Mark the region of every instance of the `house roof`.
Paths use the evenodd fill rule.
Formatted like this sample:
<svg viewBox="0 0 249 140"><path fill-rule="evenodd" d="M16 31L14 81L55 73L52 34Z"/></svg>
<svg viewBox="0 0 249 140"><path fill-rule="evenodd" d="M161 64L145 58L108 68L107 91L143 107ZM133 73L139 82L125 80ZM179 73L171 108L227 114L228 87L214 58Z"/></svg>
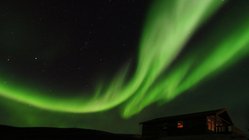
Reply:
<svg viewBox="0 0 249 140"><path fill-rule="evenodd" d="M142 122L139 124L145 124L158 123L163 122L169 120L181 119L186 118L191 118L201 116L216 115L217 115L221 116L226 117L227 120L233 124L231 119L228 113L226 108L222 108L220 109L219 109L208 111L193 113L189 114L185 114L173 116L170 116L158 118L155 119Z"/></svg>

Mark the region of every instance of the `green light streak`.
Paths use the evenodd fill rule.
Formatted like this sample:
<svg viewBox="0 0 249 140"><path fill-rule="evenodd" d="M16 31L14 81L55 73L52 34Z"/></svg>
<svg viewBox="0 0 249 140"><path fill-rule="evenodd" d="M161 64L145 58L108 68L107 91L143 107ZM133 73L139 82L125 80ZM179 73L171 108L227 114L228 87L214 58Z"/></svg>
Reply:
<svg viewBox="0 0 249 140"><path fill-rule="evenodd" d="M246 55L249 51L249 29L248 24L249 26L249 20L248 20L244 22L244 25L240 24L240 28L239 26L235 31L231 31L228 37L223 38L222 42L217 43L218 48L217 46L206 58L205 57L201 64L195 67L194 69L187 77L179 88L179 93L184 91L188 89L194 85L198 83L203 79L213 73L223 69L230 65L234 63Z"/></svg>
<svg viewBox="0 0 249 140"><path fill-rule="evenodd" d="M193 53L185 58L182 62L177 65L170 73L155 84L151 86L152 88L148 90L147 95L142 97L136 94L136 100L132 100L128 102L127 106L123 115L127 117L134 114L140 111L145 107L152 103L160 101L164 103L170 101L174 98L181 94L185 91L200 83L202 79L208 78L223 70L236 62L247 55L248 55L249 51L249 19L243 22L240 26L234 29L230 29L230 34L225 35L225 33L223 37L220 37L220 42L215 43L215 47L206 57L202 58L203 53L207 53L205 51L199 54ZM202 63L194 66L195 62L200 62ZM136 110L133 109L136 108Z"/></svg>
<svg viewBox="0 0 249 140"><path fill-rule="evenodd" d="M170 66L181 51L186 43L197 28L213 13L221 6L223 2L218 0L157 0L152 6L145 24L139 48L138 61L138 65L133 77L126 81L127 72L129 71L129 65L125 65L123 69L118 73L108 85L97 85L92 97L78 96L69 98L56 97L47 95L45 91L36 90L15 84L4 84L5 79L2 77L0 87L0 95L4 97L36 107L53 111L80 113L88 113L107 110L115 107L123 103L123 117L129 117L137 113L150 104L157 102L168 102L192 87L200 83L200 81L210 76L236 62L244 56L248 54L249 34L249 21L247 16L242 23L238 22L230 34L226 34L226 32L220 31L219 42L213 43L216 47L205 57L198 53L194 52L183 59L174 68L170 69ZM201 53L207 46L201 45L205 47L198 49ZM195 66L195 61L202 62L201 64Z"/></svg>
<svg viewBox="0 0 249 140"><path fill-rule="evenodd" d="M171 63L179 53L194 31L197 27L202 22L213 12L221 5L221 1L206 0L202 1L195 0L187 1L180 0L176 1L168 1L158 0L153 6L150 12L142 39L140 49L138 68L136 81L139 81L140 86L136 93L135 97L131 99L127 107L125 112L132 112L134 106L137 108L143 108L143 105L139 102L148 95L148 90L154 82L159 76ZM129 116L129 113L124 113L124 116ZM195 5L195 8L192 7Z"/></svg>

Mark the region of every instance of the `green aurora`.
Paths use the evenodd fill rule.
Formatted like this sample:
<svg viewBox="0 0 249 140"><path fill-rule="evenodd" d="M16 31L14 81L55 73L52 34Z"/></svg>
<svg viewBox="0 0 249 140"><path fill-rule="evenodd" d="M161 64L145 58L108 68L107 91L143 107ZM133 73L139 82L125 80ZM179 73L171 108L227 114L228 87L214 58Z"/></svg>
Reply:
<svg viewBox="0 0 249 140"><path fill-rule="evenodd" d="M224 2L220 0L163 0L156 0L149 11L144 27L140 42L137 66L135 72L132 74L129 73L130 69L129 64L125 65L114 77L112 81L108 84L97 84L96 88L93 92L90 97L80 96L65 98L46 94L46 90L42 91L33 89L20 83L7 84L3 81L10 81L7 75L1 74L0 93L1 97L11 99L15 101L35 107L47 110L69 113L90 113L108 110L118 106L122 106L122 117L127 118L138 113L147 106L153 103L165 103L170 101L191 88L199 84L203 80L223 70L232 64L236 63L244 57L248 55L249 47L249 17L239 17L233 24L228 24L229 30L220 30L218 26L213 28L211 36L204 41L198 48L177 61L175 61L191 37L204 22L221 7ZM125 78L129 75L133 75L130 79ZM216 41L212 41L213 38L220 38Z"/></svg>

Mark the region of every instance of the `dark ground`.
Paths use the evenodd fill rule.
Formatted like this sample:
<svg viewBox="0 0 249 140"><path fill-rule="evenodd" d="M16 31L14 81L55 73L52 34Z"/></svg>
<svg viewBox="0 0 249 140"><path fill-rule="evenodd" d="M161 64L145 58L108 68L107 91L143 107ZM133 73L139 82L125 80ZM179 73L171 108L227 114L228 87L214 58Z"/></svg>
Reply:
<svg viewBox="0 0 249 140"><path fill-rule="evenodd" d="M116 134L102 131L86 129L66 128L61 128L31 127L15 127L5 126L1 125L0 128L1 133L0 140L11 139L34 140L41 139L47 139L45 140L52 139L63 139L72 140L76 139L85 140L91 140L95 139L100 140L138 140L140 136L128 134Z"/></svg>

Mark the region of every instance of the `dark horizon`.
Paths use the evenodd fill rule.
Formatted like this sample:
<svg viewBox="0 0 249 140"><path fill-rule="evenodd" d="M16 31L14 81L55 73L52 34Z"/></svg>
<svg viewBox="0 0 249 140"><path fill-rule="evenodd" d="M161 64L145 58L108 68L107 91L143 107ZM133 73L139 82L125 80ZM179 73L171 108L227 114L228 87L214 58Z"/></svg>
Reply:
<svg viewBox="0 0 249 140"><path fill-rule="evenodd" d="M232 121L225 107L220 109L212 110L200 112L194 112L190 114L180 114L176 116L168 116L160 118L156 118L139 123L142 130L141 134L135 134L113 133L102 131L90 129L76 128L66 128L44 127L16 127L4 125L0 125L0 129L3 137L23 139L39 139L43 138L50 139L54 138L65 139L77 139L81 138L88 139L104 139L113 140L117 139L124 140L138 140L142 139L144 140L169 139L177 139L182 140L186 138L187 139L197 140L202 139L208 140L212 139L219 140L223 139L225 140L232 139L247 140L249 136L246 136L246 133L237 128L235 124Z"/></svg>

